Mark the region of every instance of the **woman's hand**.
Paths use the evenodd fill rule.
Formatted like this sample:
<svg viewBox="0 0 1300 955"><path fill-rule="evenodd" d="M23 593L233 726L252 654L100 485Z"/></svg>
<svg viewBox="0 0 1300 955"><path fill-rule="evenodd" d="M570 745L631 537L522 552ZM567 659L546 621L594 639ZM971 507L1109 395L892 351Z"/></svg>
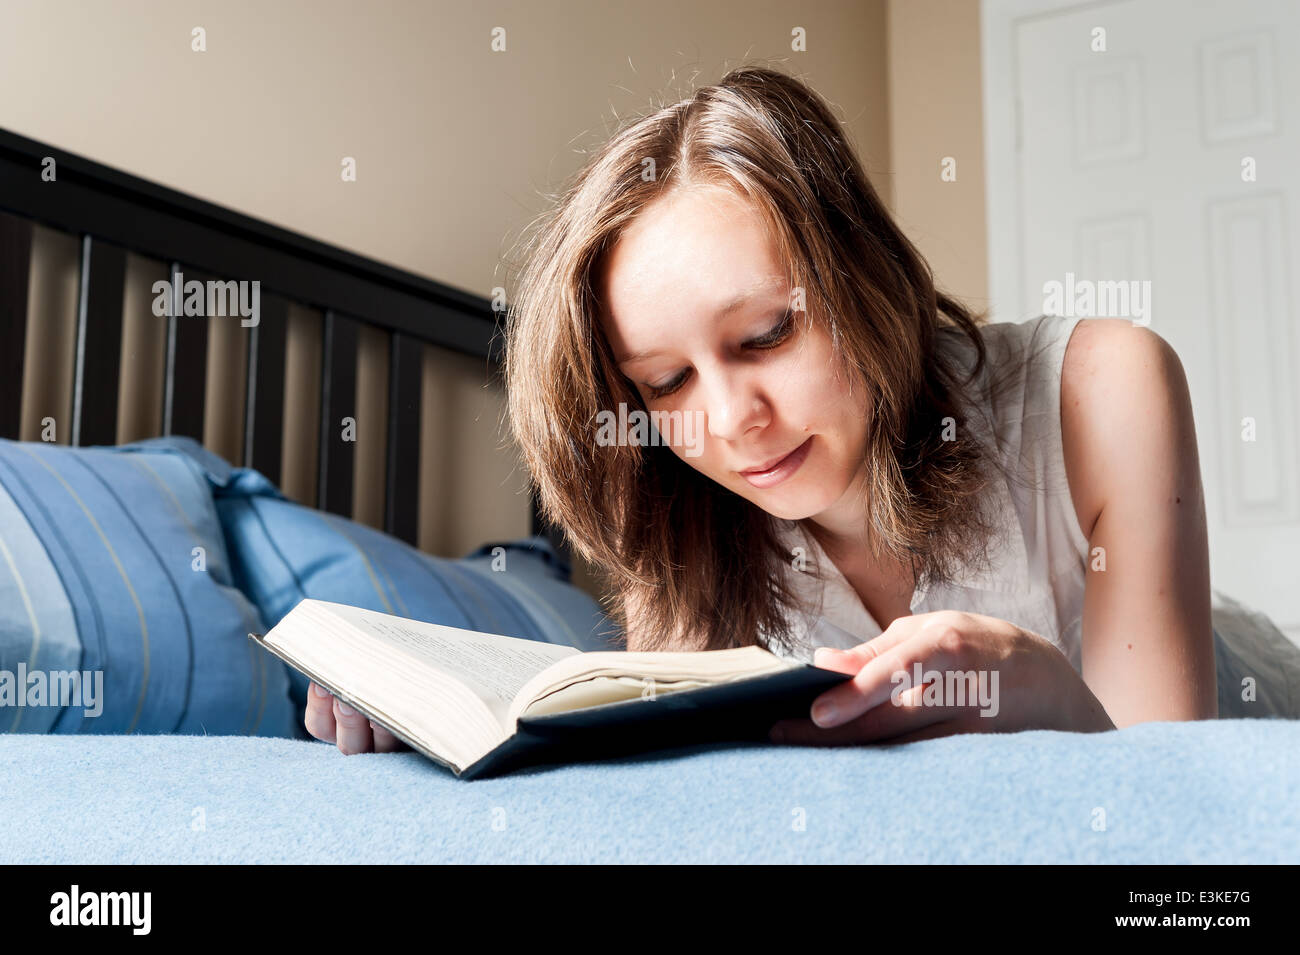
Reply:
<svg viewBox="0 0 1300 955"><path fill-rule="evenodd" d="M771 729L773 742L833 745L880 741L901 742L970 732L1012 732L1031 729L1094 731L1116 728L1102 706L1063 654L1042 637L993 617L950 611L898 617L881 635L851 650L817 649L815 665L855 676L818 696L812 708L813 719L782 720Z"/></svg>
<svg viewBox="0 0 1300 955"><path fill-rule="evenodd" d="M367 717L336 698L326 689L312 681L308 691L308 699L304 719L305 727L312 736L320 740L336 743L339 751L346 755L373 752L389 752L410 748L386 730L371 723Z"/></svg>

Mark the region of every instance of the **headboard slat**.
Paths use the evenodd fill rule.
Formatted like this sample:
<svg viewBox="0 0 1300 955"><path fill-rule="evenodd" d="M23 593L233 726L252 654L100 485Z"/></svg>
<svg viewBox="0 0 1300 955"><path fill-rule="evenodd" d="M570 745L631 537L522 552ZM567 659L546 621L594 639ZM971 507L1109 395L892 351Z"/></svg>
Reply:
<svg viewBox="0 0 1300 955"><path fill-rule="evenodd" d="M418 511L422 389L423 347L421 343L399 333L392 333L389 366L389 388L385 510L385 530L414 545L418 543L419 515Z"/></svg>
<svg viewBox="0 0 1300 955"><path fill-rule="evenodd" d="M318 508L346 517L352 514L355 440L345 440L345 418L351 418L355 429L356 403L357 358L359 331L357 321L332 311L325 313L322 355L322 392L319 454Z"/></svg>
<svg viewBox="0 0 1300 955"><path fill-rule="evenodd" d="M163 434L192 437L201 443L204 439L204 410L207 368L208 336L209 323L206 319L184 316L183 311L183 288L178 289L178 284L187 281L179 264L173 263L169 274L174 301L169 319L164 388Z"/></svg>
<svg viewBox="0 0 1300 955"><path fill-rule="evenodd" d="M124 249L86 235L82 239L72 413L71 441L73 445L112 445L116 443L119 399L123 300L126 260Z"/></svg>
<svg viewBox="0 0 1300 955"><path fill-rule="evenodd" d="M16 440L20 437L24 358L25 354L32 237L31 221L0 213L0 436Z"/></svg>
<svg viewBox="0 0 1300 955"><path fill-rule="evenodd" d="M288 304L281 296L263 293L260 302L259 324L251 328L248 357L247 392L244 443L244 465L256 469L278 486L281 480L284 403L284 389Z"/></svg>

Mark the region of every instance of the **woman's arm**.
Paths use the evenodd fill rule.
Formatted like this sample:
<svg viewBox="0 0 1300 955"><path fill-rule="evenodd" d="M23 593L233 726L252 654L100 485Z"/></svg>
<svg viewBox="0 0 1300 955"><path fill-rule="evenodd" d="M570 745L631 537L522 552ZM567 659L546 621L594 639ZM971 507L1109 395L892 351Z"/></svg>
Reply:
<svg viewBox="0 0 1300 955"><path fill-rule="evenodd" d="M1079 523L1090 543L1083 621L1082 654L1083 678L1118 728L1149 720L1191 720L1217 717L1215 665L1210 612L1209 562L1205 510L1192 408L1185 376L1177 354L1160 336L1125 320L1084 320L1079 323L1066 350L1061 378L1061 425L1067 476Z"/></svg>

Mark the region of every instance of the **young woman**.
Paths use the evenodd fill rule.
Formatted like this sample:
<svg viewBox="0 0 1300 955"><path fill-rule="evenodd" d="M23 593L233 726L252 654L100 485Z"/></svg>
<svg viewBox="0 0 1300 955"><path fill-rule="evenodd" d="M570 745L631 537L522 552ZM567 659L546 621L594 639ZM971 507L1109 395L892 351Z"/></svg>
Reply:
<svg viewBox="0 0 1300 955"><path fill-rule="evenodd" d="M1162 338L1125 320L1040 320L983 326L960 302L936 290L930 270L885 209L825 103L797 80L767 69L745 68L616 134L576 177L532 239L507 326L509 419L547 515L607 578L612 615L625 627L628 649L711 649L755 644L856 676L819 697L809 716L774 727L773 739L811 743L899 741L963 732L1045 728L1095 732L1145 721L1213 719L1217 710L1206 522L1190 401L1180 362ZM321 694L308 704L308 728L348 752L395 748L394 740ZM598 439L598 424L621 410L668 424L670 444ZM934 697L932 676L996 673L994 706ZM899 672L922 677L898 694Z"/></svg>

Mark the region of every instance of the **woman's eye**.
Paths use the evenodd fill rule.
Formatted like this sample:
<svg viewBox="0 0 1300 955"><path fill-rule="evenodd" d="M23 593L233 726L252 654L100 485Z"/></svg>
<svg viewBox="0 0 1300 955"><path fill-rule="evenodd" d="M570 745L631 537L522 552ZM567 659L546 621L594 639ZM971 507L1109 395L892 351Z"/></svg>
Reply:
<svg viewBox="0 0 1300 955"><path fill-rule="evenodd" d="M795 313L791 309L773 329L761 336L745 343L746 347L763 350L773 348L783 343L792 334L795 323ZM684 371L664 385L660 386L647 385L646 387L652 397L657 399L665 397L679 389L685 380L687 372Z"/></svg>
<svg viewBox="0 0 1300 955"><path fill-rule="evenodd" d="M665 397L678 389L685 379L685 372L683 372L662 386L646 385L647 389L653 398L660 398Z"/></svg>
<svg viewBox="0 0 1300 955"><path fill-rule="evenodd" d="M747 343L748 347L759 348L771 348L782 343L792 332L794 325L794 312L792 310L787 312L779 324L766 334Z"/></svg>

